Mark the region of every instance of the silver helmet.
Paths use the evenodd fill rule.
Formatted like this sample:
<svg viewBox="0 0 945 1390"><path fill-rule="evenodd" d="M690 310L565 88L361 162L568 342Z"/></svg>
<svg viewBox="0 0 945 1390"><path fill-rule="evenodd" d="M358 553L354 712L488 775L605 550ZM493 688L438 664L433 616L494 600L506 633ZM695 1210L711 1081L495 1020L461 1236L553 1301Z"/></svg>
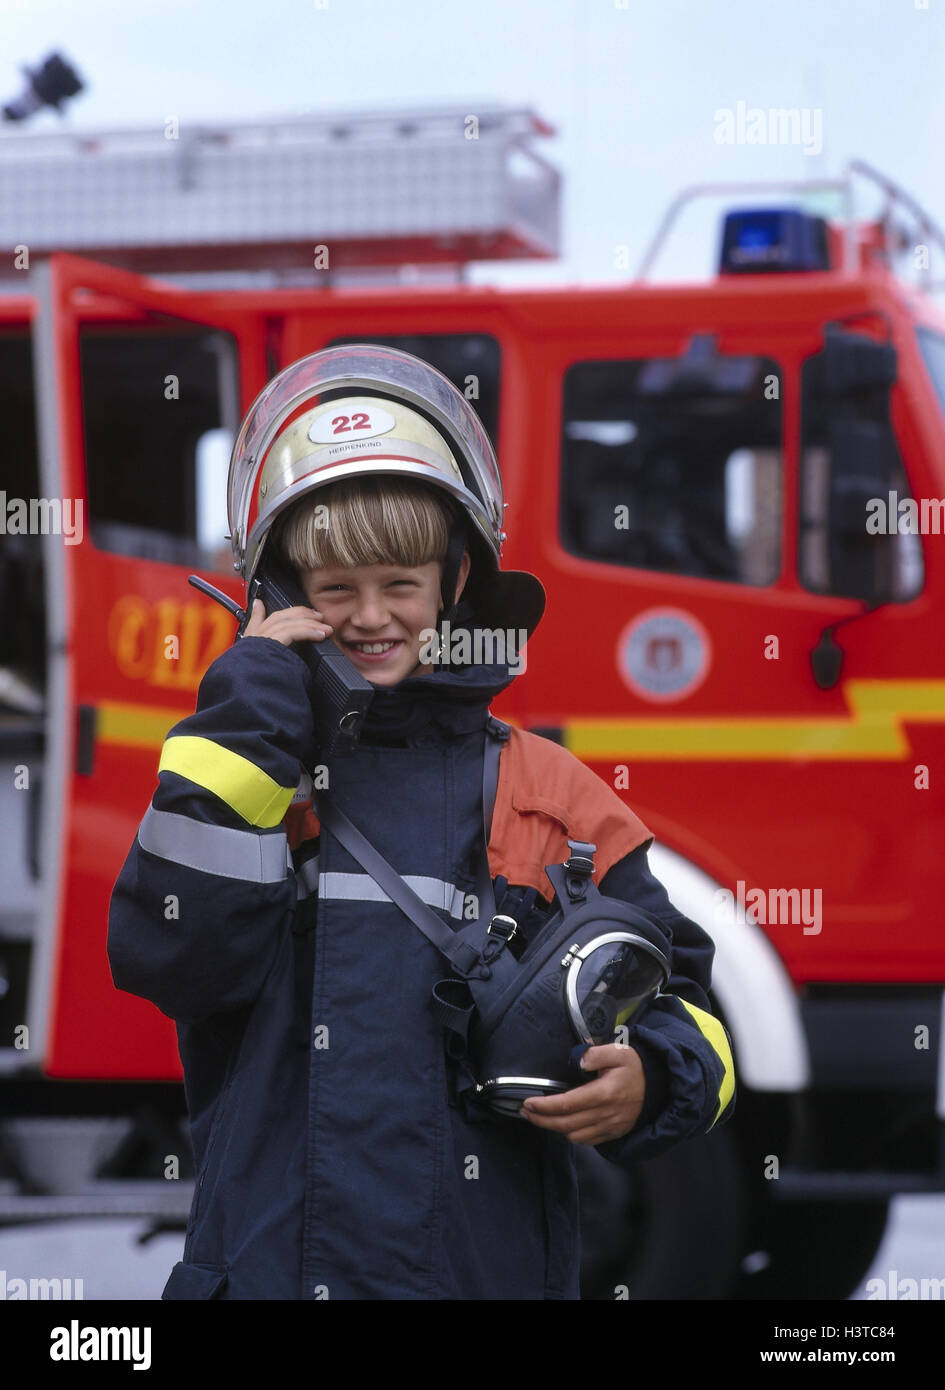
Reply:
<svg viewBox="0 0 945 1390"><path fill-rule="evenodd" d="M441 373L414 355L384 346L355 344L331 348L306 356L279 372L256 398L243 420L230 460L227 503L234 567L249 584L258 568L265 542L277 517L308 492L350 477L381 474L409 477L445 491L458 503L469 523L465 530L478 574L469 589L477 595L476 622L519 625L532 633L544 609L544 591L537 578L525 572L500 572L504 509L502 482L493 447L478 417L460 391Z"/></svg>

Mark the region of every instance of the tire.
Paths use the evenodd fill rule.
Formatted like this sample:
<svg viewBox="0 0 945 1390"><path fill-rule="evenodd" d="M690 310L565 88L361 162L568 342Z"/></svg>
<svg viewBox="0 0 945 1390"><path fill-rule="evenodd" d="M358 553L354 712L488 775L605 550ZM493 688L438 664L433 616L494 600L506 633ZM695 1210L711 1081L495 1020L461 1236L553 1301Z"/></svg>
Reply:
<svg viewBox="0 0 945 1390"><path fill-rule="evenodd" d="M782 1202L769 1199L761 1211L758 1236L751 1244L768 1262L756 1272L742 1272L737 1283L735 1297L745 1300L791 1299L796 1300L843 1300L852 1294L873 1262L886 1228L889 1204L887 1199L865 1202Z"/></svg>
<svg viewBox="0 0 945 1390"><path fill-rule="evenodd" d="M726 1127L715 1133L680 1143L665 1155L623 1169L591 1150L577 1150L581 1200L582 1267L580 1274L583 1300L723 1299L734 1296L745 1226L745 1190L734 1138Z"/></svg>

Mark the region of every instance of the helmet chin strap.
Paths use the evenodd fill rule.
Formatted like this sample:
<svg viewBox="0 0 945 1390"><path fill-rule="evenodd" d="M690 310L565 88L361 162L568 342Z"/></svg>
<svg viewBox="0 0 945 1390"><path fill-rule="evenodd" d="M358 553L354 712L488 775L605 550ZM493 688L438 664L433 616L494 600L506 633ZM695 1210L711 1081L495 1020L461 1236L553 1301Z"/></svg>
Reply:
<svg viewBox="0 0 945 1390"><path fill-rule="evenodd" d="M441 631L443 623L450 620L456 607L455 594L462 558L468 543L466 525L461 517L456 517L451 525L443 567L441 585L441 594L442 604L438 624Z"/></svg>

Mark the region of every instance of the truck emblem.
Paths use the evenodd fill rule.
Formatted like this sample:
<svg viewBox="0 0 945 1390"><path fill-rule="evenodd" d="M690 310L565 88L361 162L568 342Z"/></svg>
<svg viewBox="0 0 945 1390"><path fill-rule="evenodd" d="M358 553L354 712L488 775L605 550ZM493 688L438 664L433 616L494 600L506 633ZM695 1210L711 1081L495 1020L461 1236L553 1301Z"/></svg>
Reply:
<svg viewBox="0 0 945 1390"><path fill-rule="evenodd" d="M681 699L692 693L704 680L710 665L711 644L705 628L690 614L674 608L653 608L641 613L623 629L617 644L617 666L622 679L637 694L648 701L667 702Z"/></svg>

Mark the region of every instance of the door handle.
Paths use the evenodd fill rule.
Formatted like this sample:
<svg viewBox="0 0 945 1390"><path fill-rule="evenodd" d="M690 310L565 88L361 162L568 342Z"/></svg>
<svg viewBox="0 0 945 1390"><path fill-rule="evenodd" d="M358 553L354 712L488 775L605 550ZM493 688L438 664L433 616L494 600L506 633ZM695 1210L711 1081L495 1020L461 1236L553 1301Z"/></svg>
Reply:
<svg viewBox="0 0 945 1390"><path fill-rule="evenodd" d="M94 769L94 756L97 727L97 709L94 705L79 704L77 710L76 747L75 770L78 775L91 776Z"/></svg>

